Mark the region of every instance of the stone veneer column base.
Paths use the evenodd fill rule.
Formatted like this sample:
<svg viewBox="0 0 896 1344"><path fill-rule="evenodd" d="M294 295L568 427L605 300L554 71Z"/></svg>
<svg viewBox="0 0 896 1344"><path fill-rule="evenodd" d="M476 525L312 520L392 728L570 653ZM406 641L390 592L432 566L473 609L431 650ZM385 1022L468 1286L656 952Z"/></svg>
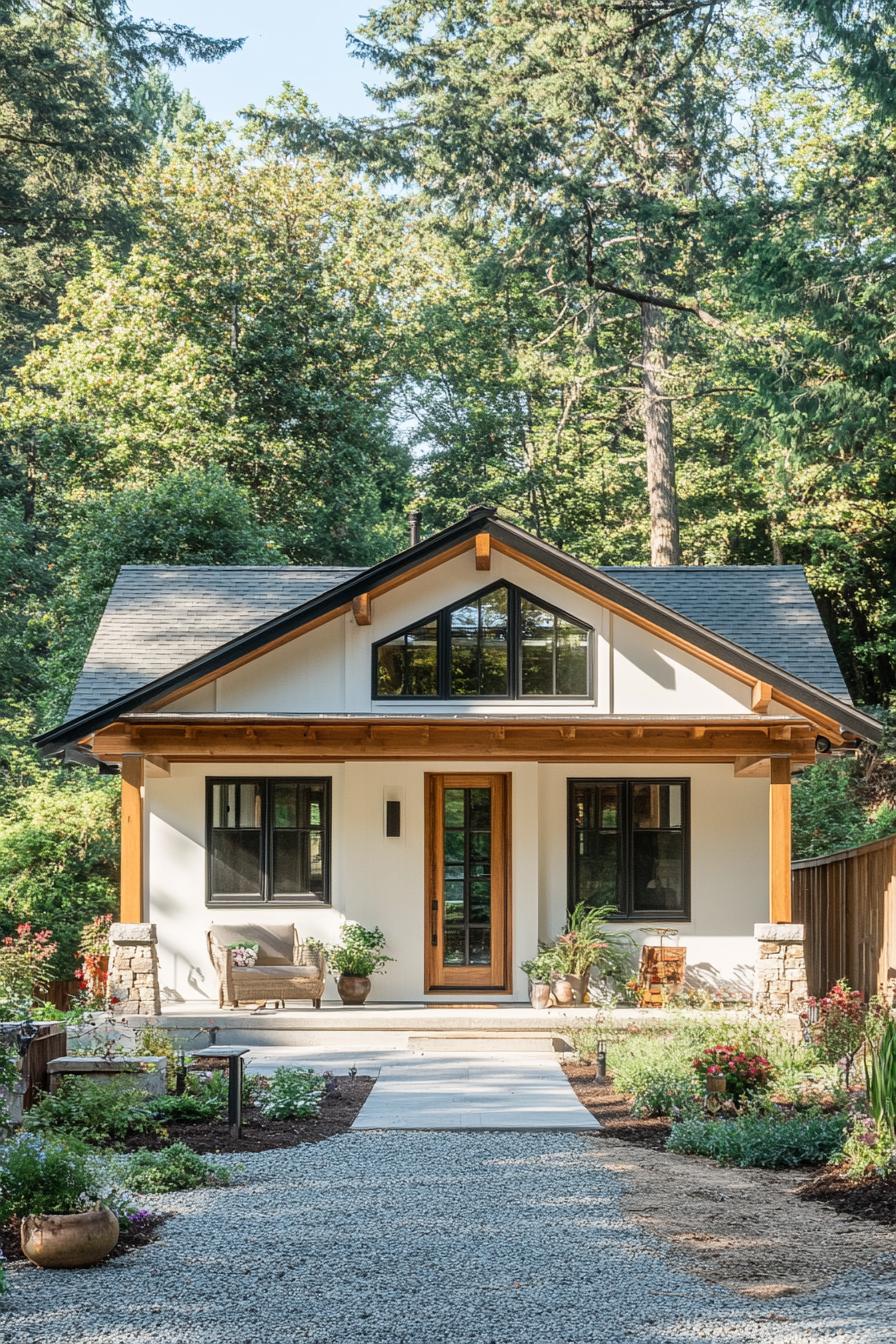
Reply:
<svg viewBox="0 0 896 1344"><path fill-rule="evenodd" d="M753 927L758 946L758 953L754 971L753 1012L763 1014L790 1015L800 1013L805 1007L808 994L804 941L804 926L800 924L758 924Z"/></svg>
<svg viewBox="0 0 896 1344"><path fill-rule="evenodd" d="M110 926L110 957L107 988L107 1006L110 1012L119 1014L159 1015L161 1008L157 952L156 925L149 923L134 924L114 923Z"/></svg>

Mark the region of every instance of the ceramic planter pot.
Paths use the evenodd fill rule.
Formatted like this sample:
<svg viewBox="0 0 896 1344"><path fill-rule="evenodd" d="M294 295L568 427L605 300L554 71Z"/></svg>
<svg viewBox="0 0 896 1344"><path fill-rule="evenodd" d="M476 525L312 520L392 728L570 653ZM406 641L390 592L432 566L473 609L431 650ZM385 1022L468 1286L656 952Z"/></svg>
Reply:
<svg viewBox="0 0 896 1344"><path fill-rule="evenodd" d="M341 974L337 982L337 990L344 1005L355 1006L363 1004L369 995L371 988L371 979L366 976L356 976Z"/></svg>
<svg viewBox="0 0 896 1344"><path fill-rule="evenodd" d="M587 996L590 977L590 967L584 975L578 975L568 974L564 977L572 988L574 1003L579 1004L585 1003Z"/></svg>
<svg viewBox="0 0 896 1344"><path fill-rule="evenodd" d="M536 1009L544 1009L550 1007L551 989L549 984L545 982L531 982L529 991L531 1006Z"/></svg>
<svg viewBox="0 0 896 1344"><path fill-rule="evenodd" d="M113 1250L119 1240L119 1224L116 1215L108 1208L100 1207L83 1213L56 1215L30 1215L22 1220L20 1236L22 1251L29 1261L43 1268L79 1268L97 1264Z"/></svg>
<svg viewBox="0 0 896 1344"><path fill-rule="evenodd" d="M573 987L570 977L561 975L554 978L550 987L556 1005L560 1007L572 1006L575 1001Z"/></svg>

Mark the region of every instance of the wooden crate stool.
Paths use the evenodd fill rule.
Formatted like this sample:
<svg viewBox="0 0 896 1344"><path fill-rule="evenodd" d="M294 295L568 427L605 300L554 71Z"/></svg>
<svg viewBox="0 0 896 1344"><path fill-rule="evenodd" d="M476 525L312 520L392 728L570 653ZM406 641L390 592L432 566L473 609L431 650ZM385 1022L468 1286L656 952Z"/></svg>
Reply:
<svg viewBox="0 0 896 1344"><path fill-rule="evenodd" d="M654 934L659 934L661 941L659 946L643 945L640 953L639 978L639 998L641 1007L663 1007L663 989L683 986L685 975L686 949L682 947L664 945L662 939L672 931L666 930L648 930Z"/></svg>

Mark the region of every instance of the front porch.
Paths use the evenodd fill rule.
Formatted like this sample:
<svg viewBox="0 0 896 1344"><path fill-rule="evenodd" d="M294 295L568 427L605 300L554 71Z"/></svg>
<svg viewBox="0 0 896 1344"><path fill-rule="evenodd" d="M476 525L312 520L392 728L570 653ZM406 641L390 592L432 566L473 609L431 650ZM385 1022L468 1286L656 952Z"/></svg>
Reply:
<svg viewBox="0 0 896 1344"><path fill-rule="evenodd" d="M611 842L603 821L610 789L613 825L629 827L618 843L619 864L631 864L634 845L653 844L621 927L641 942L645 925L675 923L698 986L750 995L756 922L787 922L790 912L790 770L814 759L813 725L755 711L739 720L590 721L498 720L391 723L325 718L223 725L142 715L96 736L94 751L122 768L121 919L126 923L153 922L158 930L161 996L169 1013L207 1020L218 999L218 984L205 947L210 925L293 922L299 936L335 944L344 918L383 929L392 961L375 981L370 1012L417 1004L432 1031L437 1005L475 998L518 1006L533 1026L521 964L561 931L567 910L600 875L601 856ZM327 823L318 835L324 860L318 895L278 900L219 898L213 887L213 830L219 793L241 797L249 787L264 819L287 789L304 789ZM471 822L472 844L490 837L494 859L490 879L491 946L467 950L467 963L446 973L452 952L432 940L450 936L450 863L444 829L448 794L490 789L494 802L486 821ZM571 871L573 837L582 817L587 829L580 875ZM472 850L464 874L468 915L478 890ZM333 987L315 1031L331 1030Z"/></svg>

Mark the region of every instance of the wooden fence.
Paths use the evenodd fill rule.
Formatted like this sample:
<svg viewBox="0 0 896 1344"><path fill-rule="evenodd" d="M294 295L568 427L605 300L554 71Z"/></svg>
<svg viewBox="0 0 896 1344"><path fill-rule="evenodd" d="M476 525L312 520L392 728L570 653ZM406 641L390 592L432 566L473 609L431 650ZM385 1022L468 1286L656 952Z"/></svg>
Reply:
<svg viewBox="0 0 896 1344"><path fill-rule="evenodd" d="M884 992L889 1000L896 985L896 835L856 848L792 863L793 920L806 927L806 955L810 994L821 995L841 977L868 995Z"/></svg>

